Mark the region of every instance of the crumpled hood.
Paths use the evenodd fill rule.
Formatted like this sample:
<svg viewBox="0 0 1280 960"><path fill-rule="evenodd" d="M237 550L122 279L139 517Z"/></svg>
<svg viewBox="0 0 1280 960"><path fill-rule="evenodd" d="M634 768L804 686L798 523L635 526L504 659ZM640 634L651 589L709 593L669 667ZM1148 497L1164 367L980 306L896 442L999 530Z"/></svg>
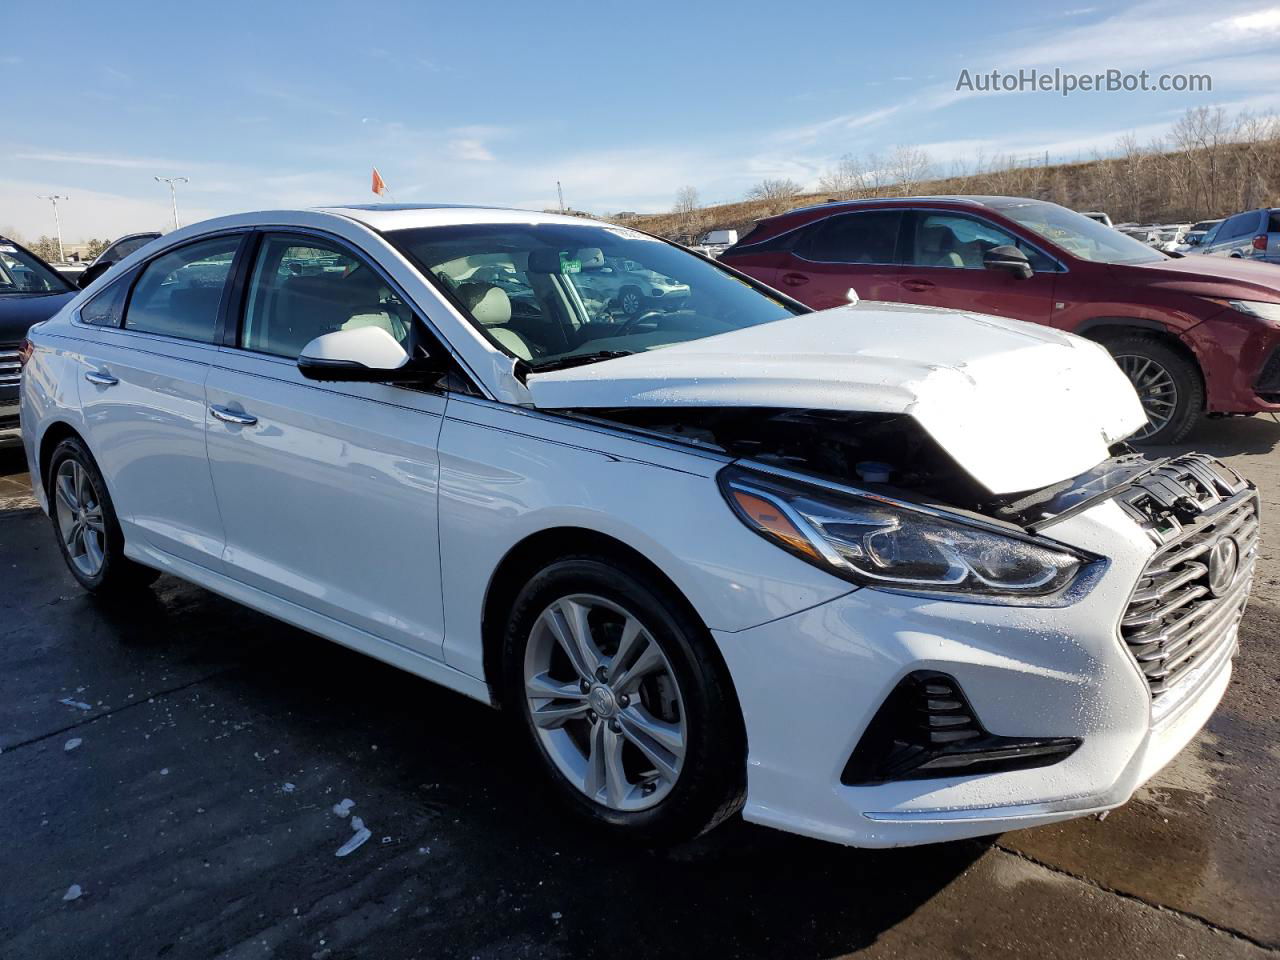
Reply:
<svg viewBox="0 0 1280 960"><path fill-rule="evenodd" d="M1147 420L1134 390L1103 348L1089 341L1042 326L950 310L863 302L569 369L529 375L527 383L534 405L546 409L709 406L812 409L910 415L977 481L996 495L1037 489L1084 472L1107 457L1109 446L1137 431Z"/></svg>

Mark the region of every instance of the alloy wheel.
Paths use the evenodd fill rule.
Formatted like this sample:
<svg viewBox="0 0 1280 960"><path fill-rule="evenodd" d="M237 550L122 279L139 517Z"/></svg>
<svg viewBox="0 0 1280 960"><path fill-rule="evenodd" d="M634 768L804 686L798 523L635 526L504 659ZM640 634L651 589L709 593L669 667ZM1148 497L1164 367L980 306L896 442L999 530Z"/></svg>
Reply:
<svg viewBox="0 0 1280 960"><path fill-rule="evenodd" d="M79 572L89 578L96 577L102 569L105 558L105 529L101 499L92 478L81 463L69 457L59 465L54 480L55 511L59 530L69 558Z"/></svg>
<svg viewBox="0 0 1280 960"><path fill-rule="evenodd" d="M623 312L629 316L639 312L641 305L640 295L633 291L627 291L622 294L621 301Z"/></svg>
<svg viewBox="0 0 1280 960"><path fill-rule="evenodd" d="M528 710L538 739L560 773L590 799L614 811L633 812L653 807L668 795L680 776L688 740L687 716L680 688L667 656L640 620L620 605L595 595L578 594L559 598L541 613L532 628L524 660L524 684Z"/></svg>
<svg viewBox="0 0 1280 960"><path fill-rule="evenodd" d="M1172 375L1165 367L1151 358L1139 355L1117 355L1114 359L1136 390L1148 419L1146 424L1133 437L1137 440L1143 440L1159 432L1172 420L1178 405L1178 390Z"/></svg>

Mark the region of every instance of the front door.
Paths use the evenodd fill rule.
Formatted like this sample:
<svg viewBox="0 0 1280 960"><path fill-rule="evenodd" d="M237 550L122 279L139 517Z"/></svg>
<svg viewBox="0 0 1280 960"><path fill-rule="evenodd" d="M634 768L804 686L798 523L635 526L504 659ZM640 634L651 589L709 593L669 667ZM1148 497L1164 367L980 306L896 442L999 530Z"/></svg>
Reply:
<svg viewBox="0 0 1280 960"><path fill-rule="evenodd" d="M898 278L896 300L907 303L951 308L1046 324L1052 313L1054 284L1059 266L1036 248L982 218L966 214L921 209L912 214L905 245L904 266ZM1027 255L1035 274L1026 279L1005 270L984 268L983 257L992 247L1014 245Z"/></svg>
<svg viewBox="0 0 1280 960"><path fill-rule="evenodd" d="M261 238L250 271L238 346L225 348L207 381L209 461L226 532L225 562L227 574L257 588L375 636L440 659L443 629L437 524L438 466L437 445L445 407L444 395L383 384L320 383L303 378L294 363L301 349L317 335L364 325L381 325L408 346L418 333L408 309L367 261L336 241L314 237L268 235Z"/></svg>

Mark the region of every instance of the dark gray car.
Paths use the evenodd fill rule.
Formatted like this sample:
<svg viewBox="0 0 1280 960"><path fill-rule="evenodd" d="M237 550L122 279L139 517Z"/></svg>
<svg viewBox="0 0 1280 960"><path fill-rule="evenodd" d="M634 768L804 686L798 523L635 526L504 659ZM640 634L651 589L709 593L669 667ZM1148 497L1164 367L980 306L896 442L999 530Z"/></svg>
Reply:
<svg viewBox="0 0 1280 960"><path fill-rule="evenodd" d="M30 326L52 316L76 293L75 288L56 271L36 255L9 239L0 236L0 447L19 440L18 395L21 372L19 348Z"/></svg>

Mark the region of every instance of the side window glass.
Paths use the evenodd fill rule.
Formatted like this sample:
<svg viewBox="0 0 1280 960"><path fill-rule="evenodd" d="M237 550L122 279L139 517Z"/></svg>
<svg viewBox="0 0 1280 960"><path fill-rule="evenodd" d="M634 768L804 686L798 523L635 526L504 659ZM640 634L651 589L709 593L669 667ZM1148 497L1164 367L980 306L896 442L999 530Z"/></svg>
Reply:
<svg viewBox="0 0 1280 960"><path fill-rule="evenodd" d="M413 315L407 306L367 263L342 246L319 239L275 236L263 240L253 267L241 344L246 349L295 359L309 342L322 334L369 326L381 326L409 350Z"/></svg>
<svg viewBox="0 0 1280 960"><path fill-rule="evenodd" d="M204 342L214 342L219 308L240 237L234 235L214 238L184 246L154 259L143 269L129 301L125 316L125 328Z"/></svg>
<svg viewBox="0 0 1280 960"><path fill-rule="evenodd" d="M1251 234L1258 219L1257 212L1248 212L1231 217L1220 234L1221 239L1234 239Z"/></svg>
<svg viewBox="0 0 1280 960"><path fill-rule="evenodd" d="M1024 252L1035 272L1055 272L1058 266L1036 248L990 223L970 217L921 211L917 216L914 240L911 246L911 262L919 266L937 266L970 269L984 269L983 260L986 252L996 246L1011 245Z"/></svg>
<svg viewBox="0 0 1280 960"><path fill-rule="evenodd" d="M803 242L801 255L806 259L814 261L859 264L896 264L896 248L902 213L896 209L855 213L833 216L819 224Z"/></svg>
<svg viewBox="0 0 1280 960"><path fill-rule="evenodd" d="M80 320L84 323L98 326L115 327L120 326L129 287L134 273L119 279L87 301L80 311Z"/></svg>

